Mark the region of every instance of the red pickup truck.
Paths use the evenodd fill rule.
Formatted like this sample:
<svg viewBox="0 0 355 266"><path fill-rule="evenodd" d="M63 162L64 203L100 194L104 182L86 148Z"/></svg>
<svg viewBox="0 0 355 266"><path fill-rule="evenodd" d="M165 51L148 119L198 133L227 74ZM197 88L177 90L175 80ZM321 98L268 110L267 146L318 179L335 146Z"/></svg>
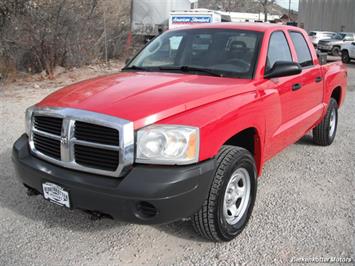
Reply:
<svg viewBox="0 0 355 266"><path fill-rule="evenodd" d="M313 129L314 143L324 146L330 145L335 138L338 119L338 109L344 100L347 84L347 72L341 62L337 62L321 65L312 44L303 30L295 27L254 23L234 24L225 23L181 28L165 32L146 45L119 73L80 82L56 91L26 111L26 132L14 144L12 157L20 180L28 189L28 195L42 194L49 201L70 208L82 209L98 216L108 216L136 223L153 224L171 222L191 217L194 228L203 236L214 241L229 241L242 231L251 215L257 192L257 177L261 176L264 163L280 151Z"/></svg>

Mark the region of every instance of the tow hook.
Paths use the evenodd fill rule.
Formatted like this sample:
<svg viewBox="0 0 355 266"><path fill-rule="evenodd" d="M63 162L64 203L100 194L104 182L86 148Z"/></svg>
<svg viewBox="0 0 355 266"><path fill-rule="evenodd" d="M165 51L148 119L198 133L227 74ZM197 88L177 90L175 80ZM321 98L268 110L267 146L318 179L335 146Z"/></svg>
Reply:
<svg viewBox="0 0 355 266"><path fill-rule="evenodd" d="M107 218L112 219L112 217L106 214L100 212L94 211L84 211L90 215L90 220L95 221L102 220L100 219Z"/></svg>
<svg viewBox="0 0 355 266"><path fill-rule="evenodd" d="M31 188L27 187L27 191L26 192L27 196L35 196L39 195L39 192Z"/></svg>

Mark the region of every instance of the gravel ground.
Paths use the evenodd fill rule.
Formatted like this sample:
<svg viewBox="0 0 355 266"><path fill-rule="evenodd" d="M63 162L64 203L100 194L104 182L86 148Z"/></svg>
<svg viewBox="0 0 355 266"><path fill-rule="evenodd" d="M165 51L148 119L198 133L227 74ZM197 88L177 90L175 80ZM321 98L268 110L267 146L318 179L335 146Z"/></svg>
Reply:
<svg viewBox="0 0 355 266"><path fill-rule="evenodd" d="M145 265L197 264L201 265L266 264L289 264L293 258L324 257L351 257L355 260L354 178L355 170L355 117L355 64L349 66L350 76L346 102L340 113L340 119L337 137L333 145L325 148L316 146L311 143L311 137L307 135L266 164L263 175L259 180L258 195L253 215L246 230L232 242L221 244L206 242L195 234L189 222L177 222L169 225L151 226L134 225L106 219L92 222L86 214L79 211L71 211L45 201L40 197L27 197L24 188L17 182L11 160L11 145L24 130L24 111L26 107L36 102L55 89L53 85L44 90L42 82L35 89L27 83L12 90L0 90L1 102L0 181L0 265Z"/></svg>

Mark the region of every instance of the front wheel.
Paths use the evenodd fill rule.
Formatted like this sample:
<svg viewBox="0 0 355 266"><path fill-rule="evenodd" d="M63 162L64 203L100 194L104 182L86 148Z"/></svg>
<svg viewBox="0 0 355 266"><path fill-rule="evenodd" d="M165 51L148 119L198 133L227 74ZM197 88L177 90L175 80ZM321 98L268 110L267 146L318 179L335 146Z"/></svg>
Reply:
<svg viewBox="0 0 355 266"><path fill-rule="evenodd" d="M250 152L243 148L231 146L223 146L220 151L217 158L217 168L213 179L208 197L203 204L200 210L193 215L192 220L194 228L199 234L208 239L214 241L229 241L235 238L243 229L246 225L251 215L255 200L257 185L257 174L254 159Z"/></svg>
<svg viewBox="0 0 355 266"><path fill-rule="evenodd" d="M333 98L331 98L328 107L327 112L325 116L319 125L313 129L313 141L317 144L322 146L326 146L331 145L334 140L336 135L338 120L338 108L337 101Z"/></svg>
<svg viewBox="0 0 355 266"><path fill-rule="evenodd" d="M332 48L331 53L333 56L339 56L340 54L340 50L341 52L340 47L335 46L335 47Z"/></svg>
<svg viewBox="0 0 355 266"><path fill-rule="evenodd" d="M344 50L342 52L342 62L348 64L350 63L351 59L349 55L348 51Z"/></svg>

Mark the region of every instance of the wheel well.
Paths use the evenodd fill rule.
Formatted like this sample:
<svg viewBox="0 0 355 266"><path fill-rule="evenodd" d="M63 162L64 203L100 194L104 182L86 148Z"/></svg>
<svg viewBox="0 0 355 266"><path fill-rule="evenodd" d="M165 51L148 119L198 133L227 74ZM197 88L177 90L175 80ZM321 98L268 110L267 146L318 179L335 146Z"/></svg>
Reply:
<svg viewBox="0 0 355 266"><path fill-rule="evenodd" d="M338 106L339 106L341 98L341 87L337 87L332 91L331 98L334 98L337 102Z"/></svg>
<svg viewBox="0 0 355 266"><path fill-rule="evenodd" d="M260 139L257 130L254 128L248 128L241 131L230 138L223 144L225 145L238 146L247 149L254 157L256 164L257 169L260 174L260 164L261 158Z"/></svg>

